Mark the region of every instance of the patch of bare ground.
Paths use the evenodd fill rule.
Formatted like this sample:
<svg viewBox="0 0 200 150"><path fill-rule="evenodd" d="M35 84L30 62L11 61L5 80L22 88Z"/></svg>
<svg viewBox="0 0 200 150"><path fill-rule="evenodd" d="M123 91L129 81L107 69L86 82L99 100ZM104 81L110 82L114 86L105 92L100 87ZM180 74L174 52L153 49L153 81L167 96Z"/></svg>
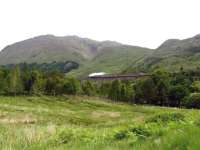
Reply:
<svg viewBox="0 0 200 150"><path fill-rule="evenodd" d="M32 117L33 116L27 116L29 115L25 116L22 118L2 118L0 119L0 123L15 124L19 123L26 124L35 124L37 121L37 119Z"/></svg>
<svg viewBox="0 0 200 150"><path fill-rule="evenodd" d="M93 111L91 115L92 115L93 118L107 117L116 118L120 117L120 115L121 117L120 112L114 112L100 111Z"/></svg>

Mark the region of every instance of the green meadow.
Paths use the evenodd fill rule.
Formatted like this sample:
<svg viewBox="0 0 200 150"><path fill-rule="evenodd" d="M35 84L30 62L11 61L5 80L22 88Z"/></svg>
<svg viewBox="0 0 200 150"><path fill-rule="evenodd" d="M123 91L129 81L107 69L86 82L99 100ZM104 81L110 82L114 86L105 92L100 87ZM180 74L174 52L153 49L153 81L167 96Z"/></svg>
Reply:
<svg viewBox="0 0 200 150"><path fill-rule="evenodd" d="M136 105L120 103L115 103L108 100L94 97L74 96L50 97L46 96L36 97L0 97L0 149L5 150L78 150L132 150L185 150L196 150L200 149L200 110L191 110L172 108Z"/></svg>

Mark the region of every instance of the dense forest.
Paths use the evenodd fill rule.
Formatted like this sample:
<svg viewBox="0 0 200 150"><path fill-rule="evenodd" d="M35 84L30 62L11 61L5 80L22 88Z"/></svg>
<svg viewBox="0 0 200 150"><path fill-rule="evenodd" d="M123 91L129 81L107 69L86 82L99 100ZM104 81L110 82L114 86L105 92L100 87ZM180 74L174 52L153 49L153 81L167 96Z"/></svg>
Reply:
<svg viewBox="0 0 200 150"><path fill-rule="evenodd" d="M70 77L66 76L63 72L53 71L48 72L36 69L25 67L21 68L18 66L8 68L0 68L0 91L1 95L10 95L14 96L19 95L53 95L53 96L66 94L73 95L81 95L96 96L108 98L114 101L121 101L130 103L141 104L146 104L164 106L180 107L195 108L200 108L200 73L199 69L191 71L185 71L182 67L178 73L170 73L162 69L158 69L151 73L151 76L136 80L132 81L122 81L118 80L106 82L92 82L88 80L80 80Z"/></svg>
<svg viewBox="0 0 200 150"><path fill-rule="evenodd" d="M50 63L40 63L42 64L34 63L21 63L17 64L21 70L23 70L27 68L31 69L32 70L39 70L45 72L49 72L56 71L64 73L67 73L73 70L73 69L77 69L79 68L79 64L73 61L58 62L54 61ZM7 69L11 69L15 68L16 64L8 64L6 65L2 65L3 68Z"/></svg>

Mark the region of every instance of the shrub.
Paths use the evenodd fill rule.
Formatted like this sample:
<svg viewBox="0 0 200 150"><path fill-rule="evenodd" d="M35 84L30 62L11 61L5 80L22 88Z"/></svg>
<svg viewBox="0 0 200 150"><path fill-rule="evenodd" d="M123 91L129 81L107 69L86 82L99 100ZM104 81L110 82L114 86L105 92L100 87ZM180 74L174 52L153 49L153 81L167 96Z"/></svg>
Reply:
<svg viewBox="0 0 200 150"><path fill-rule="evenodd" d="M114 135L114 139L120 140L124 139L128 137L128 131L126 130L119 130L121 131L117 131Z"/></svg>
<svg viewBox="0 0 200 150"><path fill-rule="evenodd" d="M179 122L180 121L184 121L185 116L183 114L179 113L161 113L163 114L159 114L152 117L147 120L146 122L150 122L161 123L167 123L173 121Z"/></svg>
<svg viewBox="0 0 200 150"><path fill-rule="evenodd" d="M147 130L149 129L143 126L136 126L138 127L134 127L130 129L130 132L134 133L135 135L141 138L145 138L151 136L151 134L150 130Z"/></svg>

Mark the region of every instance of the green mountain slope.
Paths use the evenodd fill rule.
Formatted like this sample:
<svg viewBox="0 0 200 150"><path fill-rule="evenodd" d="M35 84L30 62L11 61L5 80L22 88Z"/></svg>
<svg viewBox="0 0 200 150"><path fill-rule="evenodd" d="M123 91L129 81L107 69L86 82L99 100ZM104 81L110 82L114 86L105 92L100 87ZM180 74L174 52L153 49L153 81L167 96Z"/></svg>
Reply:
<svg viewBox="0 0 200 150"><path fill-rule="evenodd" d="M98 72L115 73L119 73L123 71L132 64L141 61L153 52L153 50L148 49L139 47L127 46L119 46L121 47L106 48L93 59L89 61L80 67L80 69L72 71L72 72L69 74L78 76L83 75L87 75L94 72Z"/></svg>
<svg viewBox="0 0 200 150"><path fill-rule="evenodd" d="M191 38L186 39L182 40L173 39L165 41L161 46L157 48L154 52L137 65L133 65L129 68L127 69L130 71L135 70L137 67L141 70L152 70L158 67L162 67L170 71L176 71L183 67L183 68L187 70L190 69L195 69L200 66L200 35L198 35Z"/></svg>
<svg viewBox="0 0 200 150"><path fill-rule="evenodd" d="M123 44L111 41L106 41L100 42L85 38L82 38L75 36L58 37L51 35L47 35L43 36L40 36L10 45L3 49L0 53L0 65L17 64L26 62L27 63L36 63L40 64L45 63L51 64L53 62L62 62L71 61L75 62L79 64L79 68L73 71L71 74L80 76L82 75L86 75L93 72L104 72L113 73L120 72L127 68L130 64L142 59L146 56L152 53L153 51L149 49L133 46L123 45Z"/></svg>

